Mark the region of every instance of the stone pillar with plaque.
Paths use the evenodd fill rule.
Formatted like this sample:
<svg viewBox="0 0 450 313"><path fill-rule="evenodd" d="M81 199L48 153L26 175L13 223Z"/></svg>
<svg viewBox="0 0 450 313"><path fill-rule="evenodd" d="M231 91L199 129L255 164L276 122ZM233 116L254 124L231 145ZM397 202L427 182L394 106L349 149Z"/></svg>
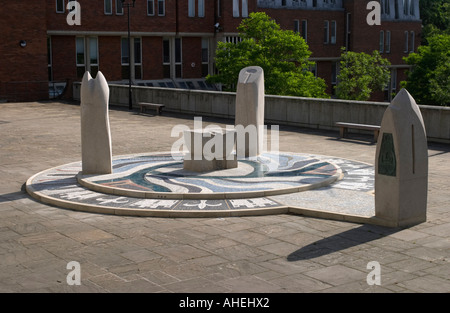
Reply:
<svg viewBox="0 0 450 313"><path fill-rule="evenodd" d="M384 220L383 224L395 227L409 226L426 221L428 177L428 155L426 131L419 107L406 89L402 89L393 100L384 114L381 125L380 135L376 150L375 171L375 217Z"/></svg>

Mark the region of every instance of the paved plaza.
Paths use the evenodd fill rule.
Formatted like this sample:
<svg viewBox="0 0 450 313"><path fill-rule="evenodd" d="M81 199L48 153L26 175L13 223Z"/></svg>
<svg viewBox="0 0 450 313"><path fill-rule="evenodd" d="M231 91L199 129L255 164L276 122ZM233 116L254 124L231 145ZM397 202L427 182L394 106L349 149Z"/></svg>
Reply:
<svg viewBox="0 0 450 313"><path fill-rule="evenodd" d="M224 293L395 292L450 292L450 181L447 174L450 169L450 145L430 143L429 148L429 178L427 222L405 229L391 228L290 214L231 217L133 217L75 211L44 204L32 198L25 192L25 182L36 173L81 160L80 127L80 105L69 102L0 103L0 292L143 292L154 293L207 292ZM161 115L143 114L113 107L110 111L113 156L170 151L175 139L170 136L173 126L182 124L194 127L193 117L165 112ZM279 141L280 151L330 156L362 163L374 164L376 145L371 142L371 135L352 135L350 139L338 139L338 131L316 131L301 128L280 126ZM316 201L314 191L300 200L330 209L337 205L331 191ZM80 263L81 285L69 285L66 279L70 271L66 266L72 261ZM380 263L380 285L369 285L372 269L368 264L374 261ZM235 121L203 118L203 122L224 126Z"/></svg>

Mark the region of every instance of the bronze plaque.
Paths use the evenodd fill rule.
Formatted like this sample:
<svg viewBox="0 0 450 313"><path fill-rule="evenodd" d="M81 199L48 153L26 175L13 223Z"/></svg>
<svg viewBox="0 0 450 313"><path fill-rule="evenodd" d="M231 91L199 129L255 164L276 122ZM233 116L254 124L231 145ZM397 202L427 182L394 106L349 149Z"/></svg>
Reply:
<svg viewBox="0 0 450 313"><path fill-rule="evenodd" d="M378 162L378 174L389 176L396 176L396 157L394 145L394 141L392 133L383 133Z"/></svg>

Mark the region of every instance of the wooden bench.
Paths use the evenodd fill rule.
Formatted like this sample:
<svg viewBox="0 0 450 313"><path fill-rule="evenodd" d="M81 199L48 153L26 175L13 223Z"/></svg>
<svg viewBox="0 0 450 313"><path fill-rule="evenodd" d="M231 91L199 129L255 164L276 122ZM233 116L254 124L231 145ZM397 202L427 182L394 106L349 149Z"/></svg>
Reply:
<svg viewBox="0 0 450 313"><path fill-rule="evenodd" d="M374 125L359 124L353 123L337 122L336 125L340 127L340 137L342 138L346 138L348 134L348 130L349 128L365 130L373 131L374 133L374 142L377 142L380 130L380 126Z"/></svg>
<svg viewBox="0 0 450 313"><path fill-rule="evenodd" d="M149 103L143 102L139 102L140 110L141 113L144 113L146 108L155 108L158 115L160 115L160 114L162 110L165 106L166 105L160 104Z"/></svg>

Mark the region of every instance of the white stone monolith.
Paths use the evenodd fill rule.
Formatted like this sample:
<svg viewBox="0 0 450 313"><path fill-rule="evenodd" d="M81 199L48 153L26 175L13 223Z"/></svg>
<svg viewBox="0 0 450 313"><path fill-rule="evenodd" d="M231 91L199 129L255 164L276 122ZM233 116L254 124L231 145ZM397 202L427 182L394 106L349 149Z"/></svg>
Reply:
<svg viewBox="0 0 450 313"><path fill-rule="evenodd" d="M252 66L241 69L239 76L236 96L235 119L235 125L243 127L248 132L238 133L238 140L240 140L239 136L245 136L245 144L238 144L236 150L238 158L247 157L252 157L257 156L262 153L264 140L264 110L265 100L264 73L262 68L257 66ZM249 133L254 134L253 139Z"/></svg>
<svg viewBox="0 0 450 313"><path fill-rule="evenodd" d="M108 174L112 173L112 147L110 130L108 106L109 100L109 88L106 80L102 73L99 71L95 79L92 78L89 72L85 73L82 80L81 91L81 139L82 161L82 175L101 174Z"/></svg>
<svg viewBox="0 0 450 313"><path fill-rule="evenodd" d="M386 221L386 225L397 227L409 226L426 221L428 177L428 152L426 132L422 116L418 106L413 97L403 88L392 101L383 116L376 152L375 169L375 217Z"/></svg>

